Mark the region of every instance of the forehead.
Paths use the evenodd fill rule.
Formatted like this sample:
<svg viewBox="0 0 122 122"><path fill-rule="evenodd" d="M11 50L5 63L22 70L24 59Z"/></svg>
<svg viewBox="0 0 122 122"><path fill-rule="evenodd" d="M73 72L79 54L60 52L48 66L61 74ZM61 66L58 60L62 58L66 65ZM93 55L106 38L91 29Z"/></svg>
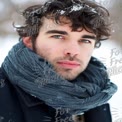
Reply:
<svg viewBox="0 0 122 122"><path fill-rule="evenodd" d="M42 29L46 31L47 30L57 29L60 28L61 29L66 28L70 28L71 30L71 21L63 17L59 19L61 19L61 23L56 23L54 19L52 18L48 19L44 17L43 16L42 23L43 23L40 29L41 31Z"/></svg>
<svg viewBox="0 0 122 122"><path fill-rule="evenodd" d="M72 27L71 27L72 25L71 21L65 17L61 17L60 20L61 18L61 23L57 23L53 20L55 19L49 19L44 17L42 20L43 23L41 29L40 27L40 31L47 32L45 31L54 30L62 30L68 32L73 32L75 31L72 31ZM81 27L80 27L77 29L78 30L74 32L81 32L84 30L86 30ZM93 34L96 35L93 33L91 33L90 29L87 29L90 31L84 31L85 32L93 35Z"/></svg>

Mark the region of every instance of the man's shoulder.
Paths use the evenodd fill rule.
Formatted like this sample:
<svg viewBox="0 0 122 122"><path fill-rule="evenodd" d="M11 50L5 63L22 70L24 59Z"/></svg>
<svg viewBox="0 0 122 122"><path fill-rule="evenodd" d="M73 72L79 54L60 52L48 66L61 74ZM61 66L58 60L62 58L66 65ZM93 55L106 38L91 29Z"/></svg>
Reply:
<svg viewBox="0 0 122 122"><path fill-rule="evenodd" d="M91 109L84 113L86 114L84 114L86 122L99 122L97 121L102 122L112 122L112 118L111 114L110 107L109 103L105 103L107 104L104 104L95 108Z"/></svg>
<svg viewBox="0 0 122 122"><path fill-rule="evenodd" d="M1 67L0 70L0 90L2 90L8 87L11 87L11 85L7 77Z"/></svg>
<svg viewBox="0 0 122 122"><path fill-rule="evenodd" d="M7 94L10 94L10 90L11 92L10 88L11 90L12 86L7 77L3 71L1 67L0 70L0 98L3 96L3 97L7 97L3 95Z"/></svg>
<svg viewBox="0 0 122 122"><path fill-rule="evenodd" d="M12 93L16 91L15 90L13 86L10 82L9 80L1 68L0 69L0 101L1 105L3 101L3 105L5 101L6 103L8 101L9 102L13 97L14 99L14 94L16 93Z"/></svg>
<svg viewBox="0 0 122 122"><path fill-rule="evenodd" d="M22 122L23 120L20 107L19 101L17 97L16 92L13 86L10 82L5 74L1 68L0 69L0 122L2 118L3 121L9 122L7 121L17 120L17 122Z"/></svg>
<svg viewBox="0 0 122 122"><path fill-rule="evenodd" d="M4 88L6 80L7 80L7 78L4 74L2 70L2 68L0 68L0 90Z"/></svg>

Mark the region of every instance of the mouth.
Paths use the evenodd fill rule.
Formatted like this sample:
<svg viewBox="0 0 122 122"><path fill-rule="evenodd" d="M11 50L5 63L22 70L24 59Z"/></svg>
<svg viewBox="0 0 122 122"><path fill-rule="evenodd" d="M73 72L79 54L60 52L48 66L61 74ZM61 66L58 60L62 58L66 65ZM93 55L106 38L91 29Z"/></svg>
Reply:
<svg viewBox="0 0 122 122"><path fill-rule="evenodd" d="M78 62L74 61L58 61L57 63L60 67L68 69L71 69L79 67L80 65Z"/></svg>

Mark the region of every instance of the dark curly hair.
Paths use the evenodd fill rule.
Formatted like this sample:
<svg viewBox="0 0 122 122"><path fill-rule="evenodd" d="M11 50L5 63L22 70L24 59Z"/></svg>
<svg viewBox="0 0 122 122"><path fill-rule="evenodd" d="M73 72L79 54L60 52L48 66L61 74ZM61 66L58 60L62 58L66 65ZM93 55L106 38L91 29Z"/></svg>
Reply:
<svg viewBox="0 0 122 122"><path fill-rule="evenodd" d="M45 17L49 19L54 19L54 21L58 24L62 23L66 24L61 20L61 16L66 18L71 21L72 25L71 24L72 31L77 31L79 27L88 31L96 34L97 39L96 44L95 46L98 47L101 45L100 41L108 39L110 35L111 31L109 17L109 13L107 9L101 6L95 2L88 0L51 0L42 5L35 5L30 7L23 11L23 13L22 13L26 21L25 20L25 25L20 27L16 27L16 29L20 37L25 37L30 36L33 42L34 42L38 35L40 29L43 23L42 18Z"/></svg>

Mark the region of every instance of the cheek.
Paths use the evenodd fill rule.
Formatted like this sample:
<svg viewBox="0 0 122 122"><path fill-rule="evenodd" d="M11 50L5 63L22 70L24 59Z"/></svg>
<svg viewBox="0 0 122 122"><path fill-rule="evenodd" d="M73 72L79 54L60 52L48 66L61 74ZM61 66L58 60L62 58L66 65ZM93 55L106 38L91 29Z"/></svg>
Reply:
<svg viewBox="0 0 122 122"><path fill-rule="evenodd" d="M87 54L88 57L92 57L91 56L93 52L93 50L90 50Z"/></svg>
<svg viewBox="0 0 122 122"><path fill-rule="evenodd" d="M48 45L44 45L40 47L42 48L39 50L41 50L46 53L46 52L50 52L52 54L58 53L59 48L55 47L57 46Z"/></svg>
<svg viewBox="0 0 122 122"><path fill-rule="evenodd" d="M90 60L92 55L93 49L89 49L85 50L82 50L82 52L80 56L80 59L84 64L86 66Z"/></svg>
<svg viewBox="0 0 122 122"><path fill-rule="evenodd" d="M45 44L47 45L41 45L41 46L36 48L37 54L41 56L47 58L45 59L51 60L58 56L59 52L59 49L56 47L54 47L50 45Z"/></svg>
<svg viewBox="0 0 122 122"><path fill-rule="evenodd" d="M42 45L44 46L37 47L37 53L42 54L43 54L47 55L51 53L51 48L45 45Z"/></svg>
<svg viewBox="0 0 122 122"><path fill-rule="evenodd" d="M84 56L84 58L88 58L91 57L91 56L93 52L94 48L90 47L92 48L87 48L81 51L82 53L83 51L82 56Z"/></svg>

